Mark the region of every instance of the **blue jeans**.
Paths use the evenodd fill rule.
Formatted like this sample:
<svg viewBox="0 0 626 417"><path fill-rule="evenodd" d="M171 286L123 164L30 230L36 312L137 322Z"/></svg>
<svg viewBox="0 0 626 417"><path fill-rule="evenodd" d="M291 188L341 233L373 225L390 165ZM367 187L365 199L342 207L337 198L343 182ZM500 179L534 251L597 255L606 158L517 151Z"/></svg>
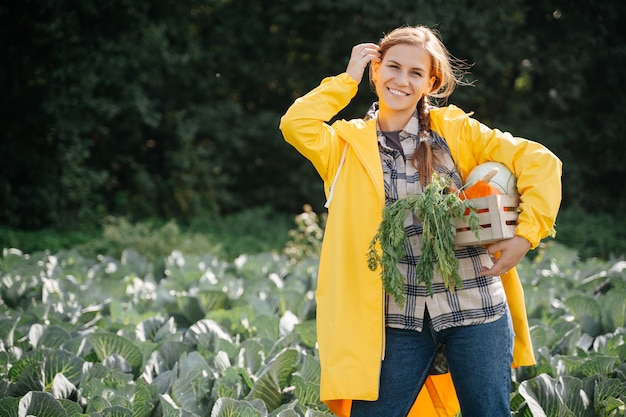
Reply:
<svg viewBox="0 0 626 417"><path fill-rule="evenodd" d="M513 330L508 311L503 317L491 323L445 329L439 332L433 330L428 316L425 317L425 326L422 332L387 328L386 339L386 354L382 362L379 391L379 399L375 401L353 401L351 417L406 417L429 373L439 346L445 346L445 354L456 391L463 417L510 417L511 368L513 345Z"/></svg>

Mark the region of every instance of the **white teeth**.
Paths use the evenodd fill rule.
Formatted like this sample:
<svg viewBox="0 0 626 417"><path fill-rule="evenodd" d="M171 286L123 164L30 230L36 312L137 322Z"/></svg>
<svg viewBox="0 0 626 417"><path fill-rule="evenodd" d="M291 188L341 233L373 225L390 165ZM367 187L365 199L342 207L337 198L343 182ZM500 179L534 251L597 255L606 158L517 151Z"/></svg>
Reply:
<svg viewBox="0 0 626 417"><path fill-rule="evenodd" d="M390 88L389 90L392 94L400 96L407 96L408 94L399 90L393 89Z"/></svg>

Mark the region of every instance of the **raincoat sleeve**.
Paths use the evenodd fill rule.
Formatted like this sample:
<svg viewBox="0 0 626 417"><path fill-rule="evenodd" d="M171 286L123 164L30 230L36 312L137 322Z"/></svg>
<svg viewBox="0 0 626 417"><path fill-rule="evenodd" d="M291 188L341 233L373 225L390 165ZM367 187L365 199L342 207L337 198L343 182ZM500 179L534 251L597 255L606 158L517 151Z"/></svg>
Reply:
<svg viewBox="0 0 626 417"><path fill-rule="evenodd" d="M340 159L343 148L333 127L326 123L336 116L338 112L346 106L356 94L358 89L358 83L347 74L343 73L335 77L329 77L323 80L320 85L305 95L296 100L281 119L280 128L286 141L296 148L302 155L311 161L324 182L327 195L328 193L328 185L334 175Z"/></svg>
<svg viewBox="0 0 626 417"><path fill-rule="evenodd" d="M513 136L509 133L490 128L479 122L455 106L450 106L445 108L435 110L431 121L434 130L441 134L449 144L452 155L464 180L472 169L477 165L488 161L500 162L507 166L516 177L518 190L521 196L520 211L516 234L525 238L531 243L531 248L536 248L541 240L551 234L561 202L562 192L561 180L562 162L542 144L529 140Z"/></svg>

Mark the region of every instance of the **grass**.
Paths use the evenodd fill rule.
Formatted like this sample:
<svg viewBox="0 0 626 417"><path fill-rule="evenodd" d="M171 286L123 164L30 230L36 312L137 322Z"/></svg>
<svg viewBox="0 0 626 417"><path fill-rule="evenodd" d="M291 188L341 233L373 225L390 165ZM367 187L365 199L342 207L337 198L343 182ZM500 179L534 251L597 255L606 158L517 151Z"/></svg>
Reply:
<svg viewBox="0 0 626 417"><path fill-rule="evenodd" d="M50 229L35 231L22 231L0 227L0 248L16 247L25 253L47 251L54 253L63 250L75 249L84 256L92 257L99 254L118 257L125 248L135 249L153 261L158 260L177 249L189 254L199 254L211 253L224 259L233 259L243 253L256 253L268 251L281 251L286 245L290 229L295 227L294 216L274 212L268 208L255 208L240 213L228 216L197 219L189 224L183 225L173 219L167 220L149 220L133 223L123 218L112 217L106 218L99 229L73 231L69 232Z"/></svg>
<svg viewBox="0 0 626 417"><path fill-rule="evenodd" d="M47 229L35 231L16 230L0 226L0 248L16 247L26 253L33 253L47 250L53 253L63 250L75 249L85 256L94 256L100 254L116 257L126 248L134 248L155 261L178 249L190 254L211 253L229 261L244 253L282 251L291 238L290 231L298 228L296 214L277 213L268 207L259 207L228 216L198 218L188 224L181 224L175 220L150 220L132 223L123 218L110 217L104 220L100 227L89 230L63 230ZM555 241L576 251L581 259L597 258L606 259L623 257L626 253L626 219L613 217L607 214L597 213L592 215L579 208L561 209L556 225L557 235Z"/></svg>

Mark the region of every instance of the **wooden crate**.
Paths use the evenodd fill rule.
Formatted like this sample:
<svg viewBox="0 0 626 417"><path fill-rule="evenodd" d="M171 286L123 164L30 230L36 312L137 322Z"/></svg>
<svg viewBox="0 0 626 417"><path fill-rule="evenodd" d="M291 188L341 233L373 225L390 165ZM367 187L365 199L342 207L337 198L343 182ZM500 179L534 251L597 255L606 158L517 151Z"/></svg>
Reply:
<svg viewBox="0 0 626 417"><path fill-rule="evenodd" d="M478 239L467 223L467 215L462 218L456 218L456 226L457 230L455 240L455 244L461 246L490 244L497 241L514 237L517 224L517 219L519 214L518 209L520 201L518 196L500 195L494 195L470 200L476 207L482 228L479 235L481 239Z"/></svg>

